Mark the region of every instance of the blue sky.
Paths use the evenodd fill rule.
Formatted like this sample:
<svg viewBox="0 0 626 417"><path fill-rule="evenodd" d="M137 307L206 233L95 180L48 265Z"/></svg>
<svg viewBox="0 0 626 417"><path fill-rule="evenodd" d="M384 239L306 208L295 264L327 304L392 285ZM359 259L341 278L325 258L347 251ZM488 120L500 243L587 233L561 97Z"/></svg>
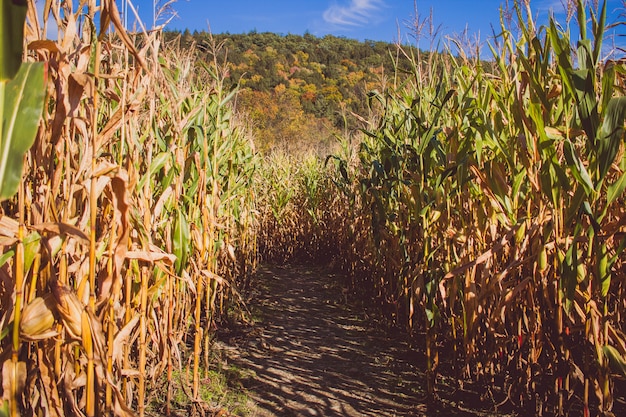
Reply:
<svg viewBox="0 0 626 417"><path fill-rule="evenodd" d="M214 33L246 33L250 31L301 34L308 32L317 36L329 34L362 40L368 39L372 40L412 42L410 24L416 17L414 0L199 0L178 0L171 5L176 13L168 25L171 29L209 30ZM466 28L473 38L479 34L482 42L491 36L491 25L499 26L499 8L506 0L417 0L418 17L420 21L432 11L435 26L440 28L443 35L461 34ZM560 21L565 22L563 6L564 0L531 0L532 11L538 19L545 22L552 10ZM131 0L148 26L152 26L153 0ZM623 0L608 0L608 22L620 20L620 13L625 13ZM626 33L626 28L619 28L620 33ZM125 0L117 0L120 5ZM166 21L162 19L157 24ZM158 2L163 5L164 0Z"/></svg>

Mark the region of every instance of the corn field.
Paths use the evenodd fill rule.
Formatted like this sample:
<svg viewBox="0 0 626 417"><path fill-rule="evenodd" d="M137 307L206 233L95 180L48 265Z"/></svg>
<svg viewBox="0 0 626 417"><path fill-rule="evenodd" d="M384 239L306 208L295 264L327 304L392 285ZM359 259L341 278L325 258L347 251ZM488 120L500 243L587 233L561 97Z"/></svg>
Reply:
<svg viewBox="0 0 626 417"><path fill-rule="evenodd" d="M23 6L27 22L24 35L28 59L45 62L45 104L34 143L24 157L25 172L16 197L4 203L1 230L3 250L1 299L3 414L17 416L22 411L53 416L111 414L122 416L144 415L146 405L155 399L154 388L165 380L164 412L169 415L174 371L189 366L189 397L198 399L200 379L209 366L209 346L215 321L238 296L234 279L248 275L256 263L254 228L254 196L250 184L258 161L242 125L237 125L230 102L235 92L224 90L222 62L196 63L190 53L161 44L159 31L126 34L114 1L72 2L46 2L42 20L33 1ZM49 27L57 28L58 41L45 40ZM201 410L207 405L197 401L193 404Z"/></svg>
<svg viewBox="0 0 626 417"><path fill-rule="evenodd" d="M235 107L237 90L227 87L228 62L218 60L223 44L202 45L217 57L211 62L198 61L193 50L181 50L176 43L163 44L160 30L126 33L114 1L46 1L42 14L33 1L2 3L2 31L16 15L27 23L2 43L1 96L23 78L22 104L2 98L0 112L13 108L34 109L27 117L3 112L2 145L32 136L32 144L15 145L17 156L2 165L0 235L0 361L2 365L2 415L144 416L156 402L167 416L174 412L173 388L182 369L192 414L212 415L221 409L200 399L202 377L212 365L211 351L216 322L244 310L239 290L246 287L259 261L283 262L293 259L334 260L346 273L348 286L363 293L426 357L428 401L436 402L439 373L451 371L457 380L482 384L488 397L493 386L505 387L497 405L542 415L612 415L614 393L626 389L625 260L626 237L624 124L626 68L623 61L603 59L607 12L605 2L593 9L578 0L575 32L553 20L538 27L526 1L515 4L516 35L502 19L501 33L490 46L493 57L488 63L464 51L408 57L414 66L381 79L381 88L368 94L370 114L357 116L363 124L361 133L345 134L330 157L258 154L244 116ZM56 42L46 39L51 27L57 31Z"/></svg>
<svg viewBox="0 0 626 417"><path fill-rule="evenodd" d="M483 384L488 397L493 386L505 386L506 397L499 403L540 415L591 415L593 409L600 415L611 415L615 385L624 389L626 342L624 322L624 183L625 62L601 59L606 21L606 4L594 11L577 2L579 41L570 38L572 31L551 20L547 26L536 27L527 1L514 7L521 34L516 39L502 22L502 35L490 46L493 58L489 66L465 54L460 43L458 55L432 55L427 62L411 56L414 68L406 79L390 79L386 89L370 93L371 106L380 113L364 130L365 137L352 156L335 156L336 182L344 192L343 226L338 249L355 286L365 287L391 319L425 342L420 347L426 354L428 396L434 401L439 365L451 367L460 381L469 379Z"/></svg>

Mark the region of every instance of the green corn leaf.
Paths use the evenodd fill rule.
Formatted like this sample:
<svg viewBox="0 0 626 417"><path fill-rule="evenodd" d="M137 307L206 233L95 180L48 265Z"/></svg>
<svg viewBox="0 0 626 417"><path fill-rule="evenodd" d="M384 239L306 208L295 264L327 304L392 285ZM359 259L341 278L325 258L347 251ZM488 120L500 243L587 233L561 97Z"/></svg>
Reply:
<svg viewBox="0 0 626 417"><path fill-rule="evenodd" d="M220 103L220 107L223 106L224 106L233 99L238 92L238 88L235 86L229 93Z"/></svg>
<svg viewBox="0 0 626 417"><path fill-rule="evenodd" d="M609 345L605 345L602 349L604 354L609 361L609 365L612 371L626 377L626 360L615 347Z"/></svg>
<svg viewBox="0 0 626 417"><path fill-rule="evenodd" d="M616 65L612 64L605 66L604 72L602 76L602 94L601 107L603 112L605 112L610 100L613 98L614 87L616 84L616 74L617 70Z"/></svg>
<svg viewBox="0 0 626 417"><path fill-rule="evenodd" d="M624 134L624 120L626 116L626 97L617 97L610 100L604 114L604 118L597 144L597 155L599 166L599 181L604 179L615 159L619 150Z"/></svg>
<svg viewBox="0 0 626 417"><path fill-rule="evenodd" d="M15 251L16 250L12 249L5 252L1 255L0 256L0 267L1 267L10 259L14 256L15 256Z"/></svg>
<svg viewBox="0 0 626 417"><path fill-rule="evenodd" d="M591 144L594 145L596 141L596 136L599 123L598 104L596 100L593 76L593 69L581 69L570 72L571 73L577 104L578 113L584 130ZM579 54L586 50L586 48L579 48ZM582 61L582 58L578 58Z"/></svg>
<svg viewBox="0 0 626 417"><path fill-rule="evenodd" d="M599 244L596 253L596 266L597 276L600 282L600 285L602 297L606 297L608 293L610 287L611 279L611 268L610 259L607 247L605 243L601 243L603 244Z"/></svg>
<svg viewBox="0 0 626 417"><path fill-rule="evenodd" d="M24 153L31 147L35 139L43 109L45 93L44 82L44 63L23 63L15 77L7 83L0 81L0 116L2 120L2 127L0 139L0 201L12 196L17 190L18 185L21 179Z"/></svg>
<svg viewBox="0 0 626 417"><path fill-rule="evenodd" d="M556 25L555 20L551 19L548 31L549 36L552 47L557 57L558 63L558 67L565 90L573 94L574 90L571 78L571 72L573 68L570 51L570 43L568 37L562 36Z"/></svg>
<svg viewBox="0 0 626 417"><path fill-rule="evenodd" d="M148 171L139 181L137 187L138 190L142 190L144 188L146 181L150 180L151 177L157 172L162 169L165 165L172 157L171 152L162 152L153 158Z"/></svg>
<svg viewBox="0 0 626 417"><path fill-rule="evenodd" d="M563 150L567 163L571 169L573 175L577 181L585 190L587 196L591 196L594 192L594 185L588 172L584 165L578 156L573 144L572 144L570 140L565 140Z"/></svg>
<svg viewBox="0 0 626 417"><path fill-rule="evenodd" d="M594 67L599 61L603 43L606 26L606 0L604 0L602 4L599 17L599 22L596 18L595 14L592 13L592 19L594 35L594 40L593 59Z"/></svg>
<svg viewBox="0 0 626 417"><path fill-rule="evenodd" d="M177 209L177 214L173 238L173 252L176 257L175 268L178 275L181 275L187 264L187 258L189 253L190 235L190 230L189 225L182 210Z"/></svg>
<svg viewBox="0 0 626 417"><path fill-rule="evenodd" d="M8 417L12 414L10 412L9 401L7 400L2 400L2 404L0 406L0 417ZM10 328L11 327L7 326L5 328L0 336L0 340L1 340L7 335Z"/></svg>
<svg viewBox="0 0 626 417"><path fill-rule="evenodd" d="M33 263L36 256L40 250L41 237L38 232L33 232L26 236L24 240L24 269L27 273L29 271Z"/></svg>
<svg viewBox="0 0 626 417"><path fill-rule="evenodd" d="M587 39L587 22L585 10L585 2L582 0L577 0L577 20L579 24L580 39Z"/></svg>
<svg viewBox="0 0 626 417"><path fill-rule="evenodd" d="M607 191L607 205L613 204L612 203L621 196L626 188L626 172L620 176L620 177L616 182L608 186Z"/></svg>
<svg viewBox="0 0 626 417"><path fill-rule="evenodd" d="M0 6L0 46L0 83L9 80L15 77L20 67L22 61L23 45L23 32L27 9L26 1L17 1L3 0Z"/></svg>

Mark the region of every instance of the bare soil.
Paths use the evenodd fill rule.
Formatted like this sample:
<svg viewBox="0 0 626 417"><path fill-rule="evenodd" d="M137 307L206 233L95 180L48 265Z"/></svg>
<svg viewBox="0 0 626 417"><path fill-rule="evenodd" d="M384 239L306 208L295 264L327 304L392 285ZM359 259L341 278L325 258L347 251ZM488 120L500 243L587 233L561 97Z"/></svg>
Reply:
<svg viewBox="0 0 626 417"><path fill-rule="evenodd" d="M249 306L256 324L221 333L218 345L229 364L244 370L241 382L255 403L251 414L257 416L493 416L512 415L495 412L492 404L481 400L481 393L455 387L452 379L437 381L439 400L434 404L426 405L423 355L410 347L399 331L386 331L356 303L347 300L341 287L342 277L323 267L301 266L266 266L261 268L251 285Z"/></svg>

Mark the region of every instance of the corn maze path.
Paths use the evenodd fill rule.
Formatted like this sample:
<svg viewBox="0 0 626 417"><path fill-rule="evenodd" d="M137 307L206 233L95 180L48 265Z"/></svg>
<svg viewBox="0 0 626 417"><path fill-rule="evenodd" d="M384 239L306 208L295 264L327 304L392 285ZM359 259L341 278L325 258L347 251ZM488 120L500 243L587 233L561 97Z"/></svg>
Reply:
<svg viewBox="0 0 626 417"><path fill-rule="evenodd" d="M487 416L492 414L482 412L474 412L458 403L442 402L434 409L427 409L424 399L423 355L413 352L402 339L371 325L372 321L362 309L344 299L338 277L326 268L306 266L262 267L252 285L249 306L257 323L246 330L228 335L219 343L229 364L246 371L241 381L255 403L253 416Z"/></svg>

